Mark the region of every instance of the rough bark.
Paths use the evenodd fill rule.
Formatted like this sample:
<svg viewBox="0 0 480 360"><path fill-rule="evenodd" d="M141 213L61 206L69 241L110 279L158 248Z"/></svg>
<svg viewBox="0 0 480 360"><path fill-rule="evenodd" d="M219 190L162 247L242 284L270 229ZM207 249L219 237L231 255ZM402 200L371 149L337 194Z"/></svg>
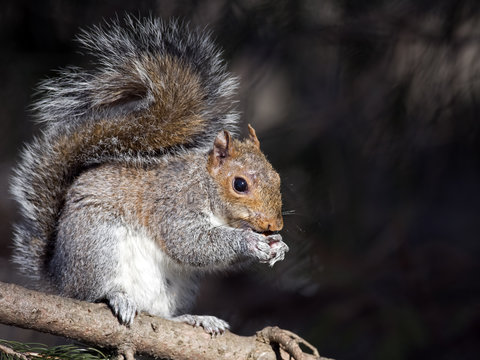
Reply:
<svg viewBox="0 0 480 360"><path fill-rule="evenodd" d="M299 351L298 343L309 344L295 335L276 328L267 328L258 332L256 336L243 337L229 332L213 338L202 329L139 313L131 327L121 326L105 304L84 302L29 290L14 284L0 283L0 323L26 328L74 339L94 346L116 350L128 358L136 354L140 354L172 359L193 359L197 360L218 359L250 360L289 359L290 355L297 360L322 359L315 352L311 355Z"/></svg>

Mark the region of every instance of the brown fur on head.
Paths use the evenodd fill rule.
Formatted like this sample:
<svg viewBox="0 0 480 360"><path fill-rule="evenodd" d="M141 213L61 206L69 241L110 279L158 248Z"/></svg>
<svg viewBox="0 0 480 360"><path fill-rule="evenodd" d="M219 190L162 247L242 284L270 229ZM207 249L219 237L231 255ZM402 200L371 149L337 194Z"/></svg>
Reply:
<svg viewBox="0 0 480 360"><path fill-rule="evenodd" d="M220 195L225 205L220 215L224 218L230 226L242 228L249 228L257 232L268 232L281 230L283 226L281 193L280 188L280 177L261 151L259 142L253 128L249 125L250 137L242 141L233 139L228 131L222 131L217 135L210 153L207 167L208 171L218 186Z"/></svg>

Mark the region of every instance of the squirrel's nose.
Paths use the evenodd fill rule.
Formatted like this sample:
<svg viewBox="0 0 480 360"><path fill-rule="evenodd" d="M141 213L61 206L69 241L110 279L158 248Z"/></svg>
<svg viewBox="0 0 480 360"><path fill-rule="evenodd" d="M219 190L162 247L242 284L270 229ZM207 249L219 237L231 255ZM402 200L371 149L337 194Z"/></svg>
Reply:
<svg viewBox="0 0 480 360"><path fill-rule="evenodd" d="M277 232L275 231L280 231L283 227L283 219L281 216L276 219L277 220L271 221L268 225L268 231Z"/></svg>

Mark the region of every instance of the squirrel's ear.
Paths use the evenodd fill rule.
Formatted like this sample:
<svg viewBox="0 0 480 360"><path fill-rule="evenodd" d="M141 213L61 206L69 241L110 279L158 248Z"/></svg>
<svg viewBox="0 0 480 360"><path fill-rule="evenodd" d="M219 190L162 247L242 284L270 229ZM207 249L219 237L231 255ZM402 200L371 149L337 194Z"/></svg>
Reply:
<svg viewBox="0 0 480 360"><path fill-rule="evenodd" d="M248 123L249 137L250 141L259 149L260 149L260 143L256 135L256 133L253 127L249 124Z"/></svg>
<svg viewBox="0 0 480 360"><path fill-rule="evenodd" d="M219 133L215 139L213 149L213 156L217 164L221 164L225 158L229 156L231 148L231 136L229 132L224 130Z"/></svg>

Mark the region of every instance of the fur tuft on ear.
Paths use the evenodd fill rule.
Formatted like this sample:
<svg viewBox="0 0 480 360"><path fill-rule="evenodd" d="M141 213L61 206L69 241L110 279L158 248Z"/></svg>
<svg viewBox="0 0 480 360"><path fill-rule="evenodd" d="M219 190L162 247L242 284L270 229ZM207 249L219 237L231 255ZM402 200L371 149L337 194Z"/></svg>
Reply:
<svg viewBox="0 0 480 360"><path fill-rule="evenodd" d="M231 148L231 136L229 132L224 130L219 133L215 139L213 149L213 155L215 159L217 164L221 164L224 160L226 158L229 156Z"/></svg>
<svg viewBox="0 0 480 360"><path fill-rule="evenodd" d="M260 143L256 135L256 133L253 127L249 124L248 123L249 137L250 141L259 149L260 149Z"/></svg>

